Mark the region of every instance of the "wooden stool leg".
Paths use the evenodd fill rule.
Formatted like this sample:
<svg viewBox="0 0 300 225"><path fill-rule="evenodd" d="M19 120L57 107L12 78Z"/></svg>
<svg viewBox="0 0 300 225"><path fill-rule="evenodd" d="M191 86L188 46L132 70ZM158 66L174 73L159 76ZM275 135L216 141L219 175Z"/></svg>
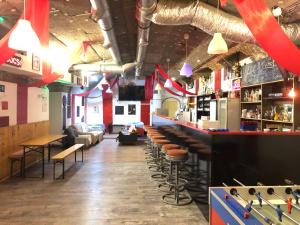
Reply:
<svg viewBox="0 0 300 225"><path fill-rule="evenodd" d="M13 166L14 160L13 159L9 160L11 161L10 170L10 177L14 176L13 175Z"/></svg>

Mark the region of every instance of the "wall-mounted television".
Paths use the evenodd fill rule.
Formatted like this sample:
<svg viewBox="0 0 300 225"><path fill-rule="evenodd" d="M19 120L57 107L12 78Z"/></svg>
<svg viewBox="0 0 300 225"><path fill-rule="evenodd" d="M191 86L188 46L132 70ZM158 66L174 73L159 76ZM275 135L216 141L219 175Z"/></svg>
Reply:
<svg viewBox="0 0 300 225"><path fill-rule="evenodd" d="M120 86L119 89L119 101L143 101L145 98L145 91L144 86L137 86L129 85L127 86Z"/></svg>

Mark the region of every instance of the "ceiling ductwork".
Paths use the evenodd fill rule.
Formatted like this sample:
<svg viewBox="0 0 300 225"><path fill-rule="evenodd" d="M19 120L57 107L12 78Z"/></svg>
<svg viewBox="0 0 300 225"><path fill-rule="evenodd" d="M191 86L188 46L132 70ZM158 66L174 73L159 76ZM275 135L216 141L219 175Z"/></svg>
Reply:
<svg viewBox="0 0 300 225"><path fill-rule="evenodd" d="M222 33L227 40L239 43L244 42L254 43L255 41L251 33L246 25L241 18L231 15L214 7L200 1L188 0L184 1L178 0L160 0L157 4L154 13L145 17L154 23L161 25L191 25L196 27L211 35L218 32ZM300 24L294 23L286 24L281 25L282 28L291 40L296 43L300 43Z"/></svg>
<svg viewBox="0 0 300 225"><path fill-rule="evenodd" d="M136 59L137 63L136 70L136 76L140 76L141 74L143 64L146 54L147 47L149 43L149 36L150 30L151 20L147 19L148 18L152 15L155 9L157 3L156 0L140 0L138 1L137 2L137 12L136 16L138 23L138 27L137 48L137 54Z"/></svg>
<svg viewBox="0 0 300 225"><path fill-rule="evenodd" d="M106 0L91 0L93 7L95 7L96 5L97 15L99 17L98 22L99 25L103 35L104 41L103 47L107 49L109 49L111 55L116 64L118 65L122 64L121 60L120 53L117 42L115 36L113 25L109 8L108 4Z"/></svg>
<svg viewBox="0 0 300 225"><path fill-rule="evenodd" d="M120 74L126 74L132 70L136 67L136 63L129 63L122 66L121 66L113 64L99 64L101 65L93 64L80 64L74 65L68 70L72 72L75 71L86 71L100 73Z"/></svg>

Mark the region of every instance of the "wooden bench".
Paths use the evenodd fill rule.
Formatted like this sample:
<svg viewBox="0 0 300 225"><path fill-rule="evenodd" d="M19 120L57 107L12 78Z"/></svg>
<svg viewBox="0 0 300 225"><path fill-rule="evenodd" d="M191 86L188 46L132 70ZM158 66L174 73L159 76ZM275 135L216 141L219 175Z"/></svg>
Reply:
<svg viewBox="0 0 300 225"><path fill-rule="evenodd" d="M14 162L18 161L20 164L20 176L24 175L23 174L23 170L24 156L24 151L22 150L18 150L20 151L17 151L8 156L8 157L10 160L10 175L12 178L13 174L13 168Z"/></svg>
<svg viewBox="0 0 300 225"><path fill-rule="evenodd" d="M56 179L55 172L55 167L56 163L62 163L62 179L64 179L64 159L70 155L74 152L75 152L75 164L77 160L76 157L77 157L76 154L78 150L81 150L82 154L82 160L81 160L83 163L83 154L84 144L76 144L66 149L52 157L53 163L53 177L54 181Z"/></svg>

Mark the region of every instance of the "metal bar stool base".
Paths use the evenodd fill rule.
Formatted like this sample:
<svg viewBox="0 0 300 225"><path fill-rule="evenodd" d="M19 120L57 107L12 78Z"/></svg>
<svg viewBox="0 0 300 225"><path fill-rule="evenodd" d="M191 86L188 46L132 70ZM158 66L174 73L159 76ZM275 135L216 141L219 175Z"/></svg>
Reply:
<svg viewBox="0 0 300 225"><path fill-rule="evenodd" d="M169 193L162 196L162 201L167 204L172 205L181 206L191 204L193 200L189 194L181 194L179 193L178 197L176 200L174 193Z"/></svg>

